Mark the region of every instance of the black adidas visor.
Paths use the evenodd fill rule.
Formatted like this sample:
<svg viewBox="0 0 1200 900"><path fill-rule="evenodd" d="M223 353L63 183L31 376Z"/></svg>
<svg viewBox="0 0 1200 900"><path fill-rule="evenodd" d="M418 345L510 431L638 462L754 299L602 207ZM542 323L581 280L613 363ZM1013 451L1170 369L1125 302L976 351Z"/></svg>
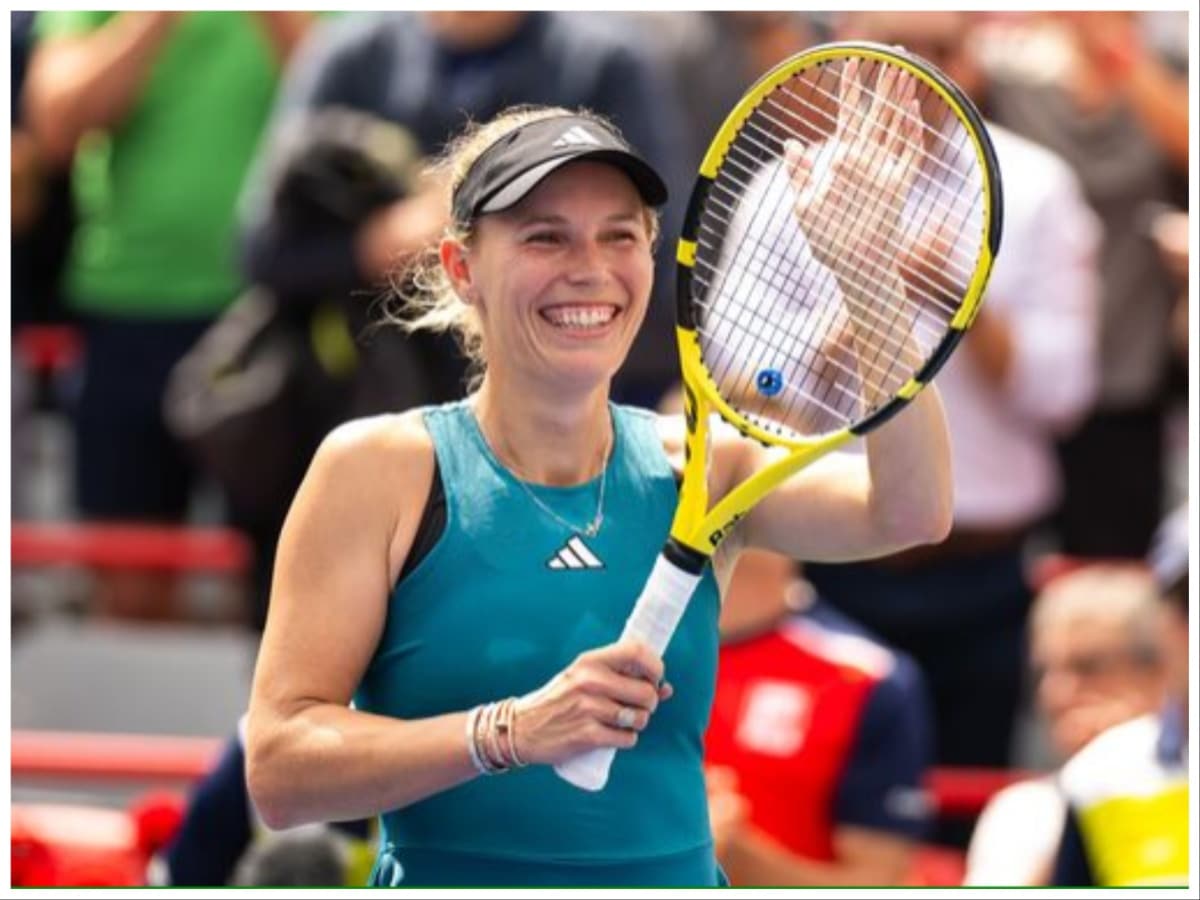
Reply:
<svg viewBox="0 0 1200 900"><path fill-rule="evenodd" d="M482 214L499 212L513 207L546 177L567 163L580 160L603 162L617 167L630 178L646 203L651 206L660 206L667 201L667 188L655 170L615 133L591 119L578 116L557 116L531 122L515 129L497 140L475 161L454 194L452 206L455 223L467 226Z"/></svg>

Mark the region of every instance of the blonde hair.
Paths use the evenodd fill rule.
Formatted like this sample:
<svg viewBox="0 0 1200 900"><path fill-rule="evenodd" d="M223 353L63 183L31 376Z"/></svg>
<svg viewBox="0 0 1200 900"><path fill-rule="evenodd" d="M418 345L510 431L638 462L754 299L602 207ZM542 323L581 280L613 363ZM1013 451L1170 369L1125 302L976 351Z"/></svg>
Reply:
<svg viewBox="0 0 1200 900"><path fill-rule="evenodd" d="M390 275L392 294L385 307L385 319L411 333L422 331L453 334L468 363L468 389L475 390L486 371L486 358L482 328L477 310L458 295L441 265L438 241L424 248ZM430 176L448 185L447 202L462 183L471 167L489 147L509 133L532 122L560 116L580 116L617 133L615 126L605 117L587 110L571 110L561 107L522 105L508 108L491 120L483 123L470 122L427 170ZM450 217L443 236L467 245L472 238L471 223L457 223ZM646 206L647 226L652 246L659 238L658 212Z"/></svg>

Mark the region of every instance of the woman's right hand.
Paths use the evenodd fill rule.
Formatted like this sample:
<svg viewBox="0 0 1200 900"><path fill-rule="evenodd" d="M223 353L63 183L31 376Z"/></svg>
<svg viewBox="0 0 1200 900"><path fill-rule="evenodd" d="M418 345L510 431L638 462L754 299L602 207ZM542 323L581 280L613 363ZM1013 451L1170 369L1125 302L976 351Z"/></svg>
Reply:
<svg viewBox="0 0 1200 900"><path fill-rule="evenodd" d="M659 702L668 699L672 692L670 685L662 682L664 667L661 659L648 647L638 641L624 640L582 654L543 687L517 700L515 734L518 753L525 763L558 764L589 750L604 747L626 749L636 745L638 733L646 727Z"/></svg>

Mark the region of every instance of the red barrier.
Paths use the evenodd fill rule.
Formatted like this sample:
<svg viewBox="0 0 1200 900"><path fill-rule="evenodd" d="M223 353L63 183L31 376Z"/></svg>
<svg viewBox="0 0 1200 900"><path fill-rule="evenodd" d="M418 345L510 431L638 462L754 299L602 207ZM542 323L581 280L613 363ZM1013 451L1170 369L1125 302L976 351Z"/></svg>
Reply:
<svg viewBox="0 0 1200 900"><path fill-rule="evenodd" d="M82 807L14 805L13 857L15 880L24 885L141 884L145 859L173 833L182 815L182 798L147 794L125 813L90 810ZM210 772L225 742L218 738L18 731L12 733L12 774L14 781L23 778L51 778L60 780L193 781ZM942 767L933 770L926 781L940 816L975 816L996 791L1032 773L1009 770ZM960 851L930 845L920 847L906 885L960 885L965 862Z"/></svg>
<svg viewBox="0 0 1200 900"><path fill-rule="evenodd" d="M11 529L12 566L37 566L70 564L109 569L154 569L176 571L204 571L241 576L248 570L252 552L250 543L244 535L233 529L213 528L207 529L117 524L73 523L37 524L13 522Z"/></svg>
<svg viewBox="0 0 1200 900"><path fill-rule="evenodd" d="M998 791L1015 782L1037 777L1037 773L1015 770L963 767L936 767L927 775L926 785L933 797L939 815L952 818L968 818L978 815L991 797Z"/></svg>
<svg viewBox="0 0 1200 900"><path fill-rule="evenodd" d="M24 731L17 730L12 733L12 777L43 777L73 779L154 781L159 779L185 781L198 779L208 772L217 759L224 741L218 738ZM1019 780L1035 777L1035 773L1000 769L938 767L929 773L926 780L938 814L949 817L969 817L977 815L995 792Z"/></svg>
<svg viewBox="0 0 1200 900"><path fill-rule="evenodd" d="M75 780L192 781L204 776L215 764L224 741L216 738L28 731L17 730L12 733L11 757L13 777L38 777Z"/></svg>

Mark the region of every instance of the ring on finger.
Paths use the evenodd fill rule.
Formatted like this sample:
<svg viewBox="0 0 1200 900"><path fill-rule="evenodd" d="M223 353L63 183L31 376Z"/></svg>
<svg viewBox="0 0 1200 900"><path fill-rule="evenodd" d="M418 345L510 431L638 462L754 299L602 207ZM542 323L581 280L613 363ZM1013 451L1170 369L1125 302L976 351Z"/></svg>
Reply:
<svg viewBox="0 0 1200 900"><path fill-rule="evenodd" d="M632 729L636 722L637 713L634 708L626 706L622 706L617 715L616 721L617 727L624 729Z"/></svg>

